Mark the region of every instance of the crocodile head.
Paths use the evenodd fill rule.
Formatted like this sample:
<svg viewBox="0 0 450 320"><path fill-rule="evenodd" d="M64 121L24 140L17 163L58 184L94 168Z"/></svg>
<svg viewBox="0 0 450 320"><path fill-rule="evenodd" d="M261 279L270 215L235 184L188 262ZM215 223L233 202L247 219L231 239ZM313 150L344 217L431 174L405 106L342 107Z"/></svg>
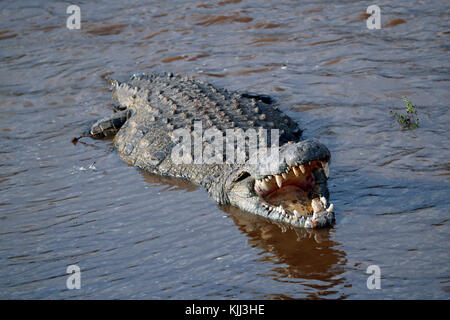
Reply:
<svg viewBox="0 0 450 320"><path fill-rule="evenodd" d="M270 159L270 166L268 161L255 164L247 163L234 170L227 183L227 197L230 204L248 212L254 213L273 220L287 223L295 227L317 228L330 226L334 220L333 205L327 203L329 196L327 185L327 181L329 173L330 152L323 144L312 140L306 140L295 143L285 144L279 148L277 159Z"/></svg>

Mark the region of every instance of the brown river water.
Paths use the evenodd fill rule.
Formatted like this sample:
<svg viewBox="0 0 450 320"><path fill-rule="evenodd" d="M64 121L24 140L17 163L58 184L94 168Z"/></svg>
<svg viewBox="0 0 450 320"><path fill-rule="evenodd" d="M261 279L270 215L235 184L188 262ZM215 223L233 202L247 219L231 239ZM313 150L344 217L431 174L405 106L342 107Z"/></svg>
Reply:
<svg viewBox="0 0 450 320"><path fill-rule="evenodd" d="M381 30L369 30L366 25L368 1L163 1L76 1L81 10L81 30L71 30L66 27L68 1L1 1L0 8L0 299L295 299L450 299L450 144L449 77L450 3L446 1L376 1L381 9ZM112 100L104 74L125 81L133 72L168 71L184 73L232 90L246 90L274 95L281 109L301 125L307 138L319 138L332 152L329 186L336 213L335 227L316 231L288 229L230 207L218 207L203 190L185 181L148 174L126 164L117 155L110 140L82 139L76 146L70 141L93 121L112 112ZM414 130L402 129L388 111L404 112L403 96L416 104L421 125ZM77 265L81 270L81 289L69 290L66 286L68 265ZM381 274L381 289L369 289L367 267L377 265Z"/></svg>

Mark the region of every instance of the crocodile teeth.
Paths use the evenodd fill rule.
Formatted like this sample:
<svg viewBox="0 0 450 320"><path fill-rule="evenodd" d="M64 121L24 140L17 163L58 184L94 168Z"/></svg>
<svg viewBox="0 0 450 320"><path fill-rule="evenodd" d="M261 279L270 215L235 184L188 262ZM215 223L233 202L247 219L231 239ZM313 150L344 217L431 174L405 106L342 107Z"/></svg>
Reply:
<svg viewBox="0 0 450 320"><path fill-rule="evenodd" d="M312 200L311 204L313 209L313 213L316 214L324 211L325 209L321 201L317 198L316 198Z"/></svg>
<svg viewBox="0 0 450 320"><path fill-rule="evenodd" d="M300 172L298 168L297 167L293 167L294 174L297 176L299 176Z"/></svg>
<svg viewBox="0 0 450 320"><path fill-rule="evenodd" d="M279 175L275 175L276 182L279 188L283 187L282 186L282 180L283 180L281 176Z"/></svg>
<svg viewBox="0 0 450 320"><path fill-rule="evenodd" d="M264 181L263 183L262 181L262 187L266 190L270 190L270 184L269 186L268 182Z"/></svg>
<svg viewBox="0 0 450 320"><path fill-rule="evenodd" d="M325 162L321 161L322 166L326 177L328 178L329 176L329 167L327 162Z"/></svg>
<svg viewBox="0 0 450 320"><path fill-rule="evenodd" d="M334 211L334 205L333 204L329 204L331 205L326 209L327 213L328 211L329 213Z"/></svg>
<svg viewBox="0 0 450 320"><path fill-rule="evenodd" d="M305 174L306 170L305 166L304 165L300 165L299 167L303 174Z"/></svg>
<svg viewBox="0 0 450 320"><path fill-rule="evenodd" d="M320 201L321 201L325 209L327 206L327 202L326 198L322 196L321 198L320 196Z"/></svg>
<svg viewBox="0 0 450 320"><path fill-rule="evenodd" d="M287 174L286 173L282 173L281 176L284 178L282 179L286 179L287 178Z"/></svg>

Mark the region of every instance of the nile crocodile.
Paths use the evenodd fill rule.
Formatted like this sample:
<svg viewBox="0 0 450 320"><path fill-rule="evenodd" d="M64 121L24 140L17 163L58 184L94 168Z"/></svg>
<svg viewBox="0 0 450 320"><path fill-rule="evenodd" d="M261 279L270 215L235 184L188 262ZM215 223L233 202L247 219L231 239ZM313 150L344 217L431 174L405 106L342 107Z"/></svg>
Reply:
<svg viewBox="0 0 450 320"><path fill-rule="evenodd" d="M305 140L301 139L302 131L295 122L275 106L272 97L245 92L232 92L186 76L169 73L134 74L129 81L121 83L108 79L112 86L113 97L116 107L115 113L98 121L90 128L89 136L96 138L114 136L114 145L120 157L129 163L150 172L162 175L183 178L205 188L212 199L221 204L228 204L239 208L244 211L297 227L314 228L330 226L334 220L333 205L328 205L329 195L327 184L329 168L330 152L324 145L314 140ZM195 124L202 126L203 130L214 129L224 133L232 129L241 129L246 132L251 128L258 128L259 132L266 130L278 129L278 157L274 159L266 158L269 163L249 161L249 141L245 146L245 160L238 163L231 161L208 163L193 161L178 162L173 159L173 150L177 145L174 133L179 129L183 129L198 136ZM270 144L277 146L274 139Z"/></svg>

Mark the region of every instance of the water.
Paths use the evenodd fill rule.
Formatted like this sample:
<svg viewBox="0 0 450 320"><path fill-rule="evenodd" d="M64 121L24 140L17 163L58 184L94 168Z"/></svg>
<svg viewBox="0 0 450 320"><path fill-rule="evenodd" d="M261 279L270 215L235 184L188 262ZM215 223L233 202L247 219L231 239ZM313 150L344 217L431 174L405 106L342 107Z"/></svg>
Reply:
<svg viewBox="0 0 450 320"><path fill-rule="evenodd" d="M378 1L382 16L382 30L367 30L364 13L371 2L308 1L279 3L275 1L167 1L150 3L140 1L81 1L81 30L66 29L67 2L7 1L0 2L0 160L0 298L75 299L103 298L188 299L258 298L279 299L302 298L377 299L450 298L449 194L450 188L449 137L449 71L450 3L439 1ZM305 129L305 136L319 138L332 152L330 191L337 215L335 228L316 231L285 230L267 221L229 207L218 207L203 190L183 181L147 174L122 162L112 148L112 141L82 140L76 146L69 142L94 120L111 113L111 97L102 75L125 80L133 73L153 70L186 73L229 89L254 91L275 95L281 108ZM402 130L388 111L403 111L405 96L418 106L420 125L416 130ZM81 268L81 290L66 289L66 266L74 264ZM368 265L379 265L381 272L381 289L369 290L366 285Z"/></svg>

